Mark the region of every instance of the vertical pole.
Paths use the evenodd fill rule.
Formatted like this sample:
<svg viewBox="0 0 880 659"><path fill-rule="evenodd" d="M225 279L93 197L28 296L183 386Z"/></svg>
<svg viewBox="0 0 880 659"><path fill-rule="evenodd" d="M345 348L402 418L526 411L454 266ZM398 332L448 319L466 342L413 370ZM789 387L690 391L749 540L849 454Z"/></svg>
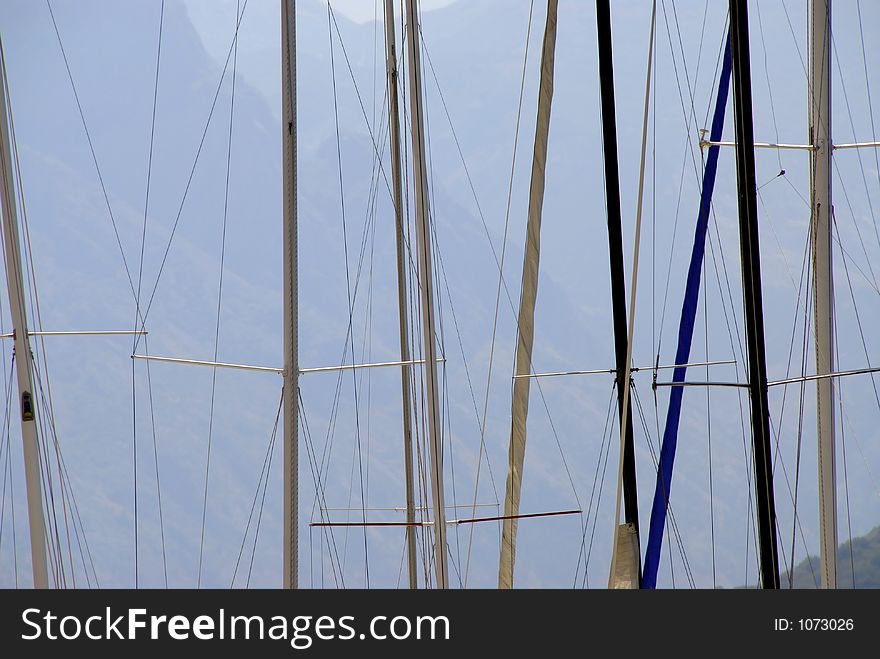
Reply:
<svg viewBox="0 0 880 659"><path fill-rule="evenodd" d="M418 585L413 469L411 424L412 420L411 367L407 362L411 362L408 334L406 254L404 240L404 203L402 185L400 126L398 94L398 74L393 0L385 0L386 66L388 85L390 141L395 216L400 346L401 376L404 458L406 498L406 537L408 564L409 587L414 590Z"/></svg>
<svg viewBox="0 0 880 659"><path fill-rule="evenodd" d="M831 110L831 0L814 0L811 4L810 111L810 141L814 149L811 153L812 204L812 239L816 374L826 374L834 372L834 320L832 242L832 189L831 166L832 153ZM817 380L817 431L818 447L821 586L827 588L837 588L837 533L834 391L834 379L829 377Z"/></svg>
<svg viewBox="0 0 880 659"><path fill-rule="evenodd" d="M677 444L683 397L685 387L674 386L670 393L663 435L648 531L641 587L647 589L656 588L664 532L672 483L673 468ZM695 234L687 274L684 298L680 315L675 364L688 364L692 344L698 305L709 217L716 178L720 147L716 145L709 148L704 169L700 202L695 228ZM725 44L710 135L712 143L722 140L731 72L730 37L725 37ZM672 380L678 383L685 382L687 369L680 366L674 369Z"/></svg>
<svg viewBox="0 0 880 659"><path fill-rule="evenodd" d="M417 0L406 0L409 72L411 128L413 156L413 174L420 283L428 422L429 450L431 479L435 554L436 586L442 589L448 588L448 560L446 544L446 527L443 486L443 461L438 390L435 317L434 310L434 293L432 280L430 217L426 166L420 50L420 38Z"/></svg>
<svg viewBox="0 0 880 659"><path fill-rule="evenodd" d="M283 143L283 266L284 308L283 318L284 384L284 421L283 528L284 538L283 561L283 587L291 589L298 588L298 421L299 402L297 260L297 217L296 44L295 0L282 0L281 13L282 33Z"/></svg>
<svg viewBox="0 0 880 659"><path fill-rule="evenodd" d="M626 413L630 406L628 383L625 378L629 371L628 356L628 336L620 196L614 85L610 0L597 0L597 26L605 175L612 306L616 364L616 381L619 423L623 426L621 430L621 475L624 504L624 520L634 531L636 574L640 573L638 542L638 513L632 415ZM618 517L615 522L614 558L617 557L618 536L617 526L620 521ZM615 579L616 560L612 560L611 581Z"/></svg>
<svg viewBox="0 0 880 659"><path fill-rule="evenodd" d="M762 588L773 589L779 588L779 579L773 482L763 318L754 146L753 115L752 109L747 0L730 0L731 42L735 119L737 179L745 323L749 364L749 386L751 407L756 497Z"/></svg>
<svg viewBox="0 0 880 659"><path fill-rule="evenodd" d="M33 359L29 343L24 291L22 260L20 249L9 122L8 91L4 57L0 43L0 132L0 195L2 199L3 233L6 257L6 274L9 300L14 332L14 350L19 396L19 408L24 456L28 514L34 587L38 589L48 588L48 579L45 524L42 504L40 474L40 457L35 417L35 403L33 384Z"/></svg>
<svg viewBox="0 0 880 659"><path fill-rule="evenodd" d="M515 375L511 403L511 427L501 544L499 560L498 589L513 589L516 552L516 544L527 433L527 427L534 333L534 320L538 288L540 257L540 238L543 210L549 133L554 87L556 38L557 34L558 0L547 0L547 14L542 47L541 66L529 195L528 216L523 261L521 293L517 321L517 338L515 362Z"/></svg>

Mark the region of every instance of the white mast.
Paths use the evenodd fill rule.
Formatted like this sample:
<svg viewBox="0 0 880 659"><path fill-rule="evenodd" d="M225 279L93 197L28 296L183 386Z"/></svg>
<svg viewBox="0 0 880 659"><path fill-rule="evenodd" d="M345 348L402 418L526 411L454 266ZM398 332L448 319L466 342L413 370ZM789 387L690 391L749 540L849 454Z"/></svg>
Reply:
<svg viewBox="0 0 880 659"><path fill-rule="evenodd" d="M832 204L831 162L832 158L831 107L831 0L813 0L811 9L810 110L811 171L812 187L812 238L816 360L817 376L834 373L834 316L831 218ZM823 588L837 588L837 525L834 400L834 377L825 377L817 380L817 427L819 480L821 584Z"/></svg>
<svg viewBox="0 0 880 659"><path fill-rule="evenodd" d="M0 131L0 196L2 200L2 220L6 259L6 272L9 300L14 332L14 350L19 396L19 406L24 456L28 514L34 587L40 589L48 588L48 581L45 526L42 503L40 476L40 458L35 417L35 403L33 384L33 358L29 344L23 280L23 272L19 240L9 123L8 92L4 57L0 43Z"/></svg>
<svg viewBox="0 0 880 659"><path fill-rule="evenodd" d="M283 530L284 538L283 561L283 587L294 589L298 587L298 398L299 392L298 341L297 252L296 80L296 41L295 0L281 0L282 41L283 145L283 270L284 304L283 321L284 365L283 492Z"/></svg>
<svg viewBox="0 0 880 659"><path fill-rule="evenodd" d="M428 430L435 554L436 587L443 589L448 587L448 563L446 545L446 525L444 500L442 438L440 431L440 415L438 391L434 294L432 280L430 220L425 149L421 69L420 60L420 41L417 0L406 0L409 69L411 128L413 156L413 173L417 238L417 255L419 262L419 283L422 311L422 320L428 424Z"/></svg>
<svg viewBox="0 0 880 659"><path fill-rule="evenodd" d="M402 400L405 481L406 493L406 531L409 587L414 590L418 585L412 447L411 423L412 419L410 378L411 374L408 334L406 259L403 228L404 200L402 190L402 178L398 92L398 74L393 0L385 0L386 62L389 108L389 128L395 213L400 348Z"/></svg>
<svg viewBox="0 0 880 659"><path fill-rule="evenodd" d="M656 19L656 0L653 1L649 38L645 98L643 118L642 140L634 240L634 249L631 276L631 287L628 320L627 349L624 376L622 383L624 390L620 427L620 448L615 517L615 541L613 545L611 567L609 578L609 588L640 588L640 564L638 530L633 523L620 525L620 511L624 477L624 453L629 410L632 360L638 274L646 160L655 25Z"/></svg>

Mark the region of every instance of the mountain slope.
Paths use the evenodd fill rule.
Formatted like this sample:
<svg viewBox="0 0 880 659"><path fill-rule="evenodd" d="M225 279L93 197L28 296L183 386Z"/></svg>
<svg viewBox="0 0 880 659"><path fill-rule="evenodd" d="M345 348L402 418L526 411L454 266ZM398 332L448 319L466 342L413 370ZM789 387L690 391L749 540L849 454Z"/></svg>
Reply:
<svg viewBox="0 0 880 659"><path fill-rule="evenodd" d="M838 588L844 589L853 588L854 576L856 588L880 588L880 525L867 534L841 544L838 550ZM819 556L811 556L795 566L793 584L794 588L812 589L818 587L820 567ZM783 579L783 587L787 587L789 582L787 573Z"/></svg>

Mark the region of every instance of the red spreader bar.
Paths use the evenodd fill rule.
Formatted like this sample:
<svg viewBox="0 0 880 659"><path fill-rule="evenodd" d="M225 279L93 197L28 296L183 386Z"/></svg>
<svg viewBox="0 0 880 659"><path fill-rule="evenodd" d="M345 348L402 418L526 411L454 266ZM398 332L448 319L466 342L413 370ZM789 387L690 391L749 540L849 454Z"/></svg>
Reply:
<svg viewBox="0 0 880 659"><path fill-rule="evenodd" d="M484 522L500 521L514 519L521 519L580 514L583 510L568 510L564 511L557 511L512 515L485 517L454 520L449 520L447 524L466 524ZM427 526L432 526L433 522L428 521L424 522L313 522L308 525L312 527L407 527L414 526L418 527Z"/></svg>
<svg viewBox="0 0 880 659"><path fill-rule="evenodd" d="M467 519L453 520L449 523L458 524L465 524L483 522L500 521L514 519L520 519L544 517L568 515L580 514L583 510L569 510L565 511L558 511L524 514L500 516L486 517Z"/></svg>
<svg viewBox="0 0 880 659"><path fill-rule="evenodd" d="M311 527L388 527L431 526L432 522L414 522L410 523L406 522L313 522L308 525Z"/></svg>

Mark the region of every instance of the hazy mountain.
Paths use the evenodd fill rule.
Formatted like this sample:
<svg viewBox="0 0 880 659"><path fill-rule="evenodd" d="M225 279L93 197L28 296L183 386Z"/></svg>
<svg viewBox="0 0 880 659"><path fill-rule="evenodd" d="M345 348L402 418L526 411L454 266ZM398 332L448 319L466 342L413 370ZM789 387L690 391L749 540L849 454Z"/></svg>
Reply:
<svg viewBox="0 0 880 659"><path fill-rule="evenodd" d="M867 534L841 544L838 550L838 588L852 588L855 579L855 588L880 588L880 526ZM818 556L811 556L799 563L794 570L794 588L816 588L820 578L820 564ZM782 583L787 586L788 582L787 574Z"/></svg>
<svg viewBox="0 0 880 659"><path fill-rule="evenodd" d="M504 500L514 338L544 9L535 2L516 155L511 168L530 3L505 0L467 1L424 14L426 101L443 349L447 504L473 504L498 276L512 170L514 174L485 444L476 503L479 517ZM128 268L127 274L46 4L11 0L0 13L44 329L133 327L145 201L160 3L52 2ZM329 15L321 0L298 1L300 342L302 367L397 359L397 314L381 26ZM231 63L210 113L234 32L236 2L167 1L165 7L141 299L144 305L158 282L147 322L150 354L213 359L231 103ZM594 19L591 3L562 1L560 17L534 361L535 371L610 368L613 363ZM218 360L263 365L281 364L281 168L277 2L250 0L242 20L237 55ZM634 359L637 366L672 362L683 284L697 207L699 152L686 150L714 101L715 68L725 23L723 7L669 4L659 23L655 97ZM602 586L608 575L617 449L606 459L611 377L546 379L532 390L523 512L582 508L586 515L520 523L518 585L571 587L590 553L588 584ZM58 434L102 585L130 586L135 575L131 339L59 338L45 341ZM361 509L403 505L398 372L378 369L358 377L313 374L301 381L306 423L301 458L301 572L306 585L335 585L327 536L307 526L317 519L313 473L322 464L323 495L333 520L360 519ZM156 455L146 368L140 362L135 373L140 585L164 584L155 467L158 455L169 584L197 584L212 378L210 369L154 364L151 369ZM687 392L672 504L690 572L705 585L717 563L720 584L734 585L755 572L747 432L748 404L734 389ZM254 499L278 404L281 380L274 375L217 371L201 585L229 586ZM780 376L800 369L799 355L787 370L793 320L803 314L797 283L808 227L808 167L802 153L760 154L759 165L770 372ZM693 372L694 379L733 380L743 375L733 152L724 152L719 173L712 249L693 359L738 359L740 364ZM796 42L781 8L762 8L753 28L755 111L760 140L794 142L805 140L802 7L791 15ZM627 264L631 257L649 15L641 2L614 2L616 83ZM842 193L837 218L863 325L878 321L871 265L880 254L869 203L880 204L873 154L859 162L849 154L838 158ZM845 432L854 530L862 533L876 524L879 448L874 391L861 379L845 386ZM777 499L781 527L790 530L796 452L803 446L797 506L809 553L816 547L812 388L807 387L800 435L798 394L789 392L779 425ZM333 533L347 587L366 585L365 552L369 555L370 585L398 585L404 537L398 529ZM280 446L275 446L250 585L280 586ZM492 587L497 577L498 526L478 526L470 549L469 528L461 524L450 535L454 582L469 562L469 586ZM642 525L646 526L654 484L653 458L667 394L644 373L635 376L651 446L639 420L638 457ZM835 94L845 137L850 107L855 135L870 135L858 39L837 42L849 95ZM839 266L840 365L866 362L844 275ZM12 431L19 578L28 581L20 442ZM681 585L685 569L677 540L669 535L675 579L664 562L663 583ZM13 584L12 540L4 529L0 552L1 583ZM880 52L866 33L870 85L877 87ZM856 34L851 13L843 12L835 29ZM708 438L712 443L713 507L709 506ZM369 519L399 519L394 511L369 512ZM254 518L241 562L249 566ZM783 395L775 388L771 403L780 415ZM471 517L463 507L449 517Z"/></svg>

